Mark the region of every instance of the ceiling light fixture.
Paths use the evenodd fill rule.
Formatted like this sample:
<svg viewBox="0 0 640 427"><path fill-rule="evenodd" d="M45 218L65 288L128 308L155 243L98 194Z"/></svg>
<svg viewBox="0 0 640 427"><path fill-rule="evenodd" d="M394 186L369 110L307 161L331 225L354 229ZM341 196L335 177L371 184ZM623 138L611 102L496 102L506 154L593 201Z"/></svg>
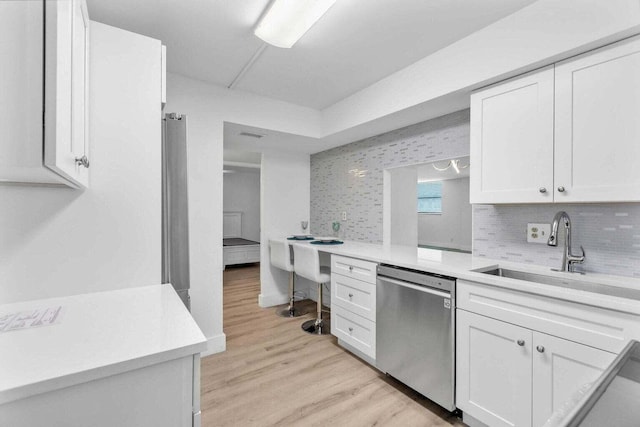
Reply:
<svg viewBox="0 0 640 427"><path fill-rule="evenodd" d="M448 170L449 168L453 168L457 174L460 174L460 169L465 169L469 167L469 164L465 165L461 165L460 163L460 159L453 159L448 161L447 165L444 167L438 167L435 162L432 165L435 170L441 172Z"/></svg>
<svg viewBox="0 0 640 427"><path fill-rule="evenodd" d="M335 2L337 0L274 0L267 11L259 22L254 31L255 35L267 43L282 48L290 48L318 21Z"/></svg>

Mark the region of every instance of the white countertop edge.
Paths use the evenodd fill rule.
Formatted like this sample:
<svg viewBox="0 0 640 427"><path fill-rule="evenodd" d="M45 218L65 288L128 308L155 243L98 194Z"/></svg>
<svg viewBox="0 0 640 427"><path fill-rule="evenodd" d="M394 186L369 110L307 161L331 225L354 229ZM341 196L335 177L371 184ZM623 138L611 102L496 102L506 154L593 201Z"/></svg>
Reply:
<svg viewBox="0 0 640 427"><path fill-rule="evenodd" d="M190 334L164 348L148 351L138 351L125 357L86 366L75 371L71 369L64 369L59 372L49 372L36 380L0 389L0 405L17 400L119 374L161 363L201 353L207 349L207 340L175 291L171 284L160 284L95 292L38 300L24 301L3 305L2 307L11 311L46 303L66 305L72 299L72 305L84 304L87 298L94 299L110 296L129 299L133 293L147 297L147 294L160 297L172 306L177 308L183 318L187 318L185 327L190 329ZM64 327L69 327L69 322L67 318L60 324ZM35 328L41 333L46 333L46 328ZM7 334L21 333L18 331Z"/></svg>
<svg viewBox="0 0 640 427"><path fill-rule="evenodd" d="M458 253L455 258L463 259L468 256L467 263L450 263L426 260L420 259L418 263L387 256L378 256L394 249L388 246L359 242L354 242L345 240L343 245L327 246L318 245L318 250L327 253L379 263L383 263L447 276L488 286L513 290L534 295L597 307L636 315L640 315L640 300L636 300L627 298L568 288L490 275L480 272L500 267L546 275L580 280L603 285L620 287L640 290L640 279L636 278L593 273L587 272L584 276L576 273L557 272L548 267L480 257L474 257L470 254ZM288 241L294 245L308 245L309 241ZM397 247L401 250L407 248Z"/></svg>
<svg viewBox="0 0 640 427"><path fill-rule="evenodd" d="M118 362L110 365L102 366L83 371L66 374L62 376L47 379L11 389L0 391L0 405L39 394L45 393L72 386L131 371L200 353L206 350L207 346L206 340L181 347L124 361Z"/></svg>
<svg viewBox="0 0 640 427"><path fill-rule="evenodd" d="M458 279L482 285L511 290L528 294L580 304L636 315L640 315L640 301L626 298L570 288L566 288L557 286L502 277L488 275L478 272L470 272L467 274L461 274ZM500 266L506 265L501 262Z"/></svg>

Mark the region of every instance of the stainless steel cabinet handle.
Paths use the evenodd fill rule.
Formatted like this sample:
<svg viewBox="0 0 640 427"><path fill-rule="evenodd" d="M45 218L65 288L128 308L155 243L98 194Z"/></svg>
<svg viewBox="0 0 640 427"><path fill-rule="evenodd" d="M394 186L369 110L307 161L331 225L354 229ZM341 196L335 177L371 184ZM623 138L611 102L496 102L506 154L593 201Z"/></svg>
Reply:
<svg viewBox="0 0 640 427"><path fill-rule="evenodd" d="M548 190L544 187L540 187L539 190L540 193L546 193L547 191Z"/></svg>
<svg viewBox="0 0 640 427"><path fill-rule="evenodd" d="M523 346L525 345L525 341L521 339L519 339L518 341L517 339L517 343L519 346Z"/></svg>
<svg viewBox="0 0 640 427"><path fill-rule="evenodd" d="M76 164L82 166L89 169L90 163L86 155L81 156L83 157L76 157L75 160Z"/></svg>
<svg viewBox="0 0 640 427"><path fill-rule="evenodd" d="M559 186L557 189L558 192L564 192L565 190L566 189L562 186Z"/></svg>
<svg viewBox="0 0 640 427"><path fill-rule="evenodd" d="M545 349L544 346L538 345L536 348L539 353L544 353Z"/></svg>

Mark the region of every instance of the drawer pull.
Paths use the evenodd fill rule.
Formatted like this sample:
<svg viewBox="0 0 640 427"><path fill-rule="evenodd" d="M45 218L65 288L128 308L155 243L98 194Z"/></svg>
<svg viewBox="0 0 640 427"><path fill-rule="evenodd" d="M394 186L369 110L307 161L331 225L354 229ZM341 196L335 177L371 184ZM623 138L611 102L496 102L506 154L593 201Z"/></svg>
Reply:
<svg viewBox="0 0 640 427"><path fill-rule="evenodd" d="M519 346L523 346L525 345L525 341L521 339L519 339L518 341L517 339L517 343Z"/></svg>
<svg viewBox="0 0 640 427"><path fill-rule="evenodd" d="M350 299L354 296L353 295L352 293L349 293L348 296Z"/></svg>
<svg viewBox="0 0 640 427"><path fill-rule="evenodd" d="M353 331L353 328L351 327L348 328L350 333L354 332Z"/></svg>
<svg viewBox="0 0 640 427"><path fill-rule="evenodd" d="M545 349L545 347L540 345L539 344L536 348L539 353L544 353Z"/></svg>
<svg viewBox="0 0 640 427"><path fill-rule="evenodd" d="M353 270L353 266L349 266L349 271L352 272Z"/></svg>

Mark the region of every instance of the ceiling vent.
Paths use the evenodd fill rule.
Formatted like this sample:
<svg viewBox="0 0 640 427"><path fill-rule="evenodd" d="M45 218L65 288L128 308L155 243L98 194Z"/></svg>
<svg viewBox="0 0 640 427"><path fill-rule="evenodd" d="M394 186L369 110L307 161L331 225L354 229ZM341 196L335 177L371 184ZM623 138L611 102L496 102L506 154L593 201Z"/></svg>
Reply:
<svg viewBox="0 0 640 427"><path fill-rule="evenodd" d="M242 132L238 135L259 139L265 136L265 135L258 134L254 133L246 132Z"/></svg>

